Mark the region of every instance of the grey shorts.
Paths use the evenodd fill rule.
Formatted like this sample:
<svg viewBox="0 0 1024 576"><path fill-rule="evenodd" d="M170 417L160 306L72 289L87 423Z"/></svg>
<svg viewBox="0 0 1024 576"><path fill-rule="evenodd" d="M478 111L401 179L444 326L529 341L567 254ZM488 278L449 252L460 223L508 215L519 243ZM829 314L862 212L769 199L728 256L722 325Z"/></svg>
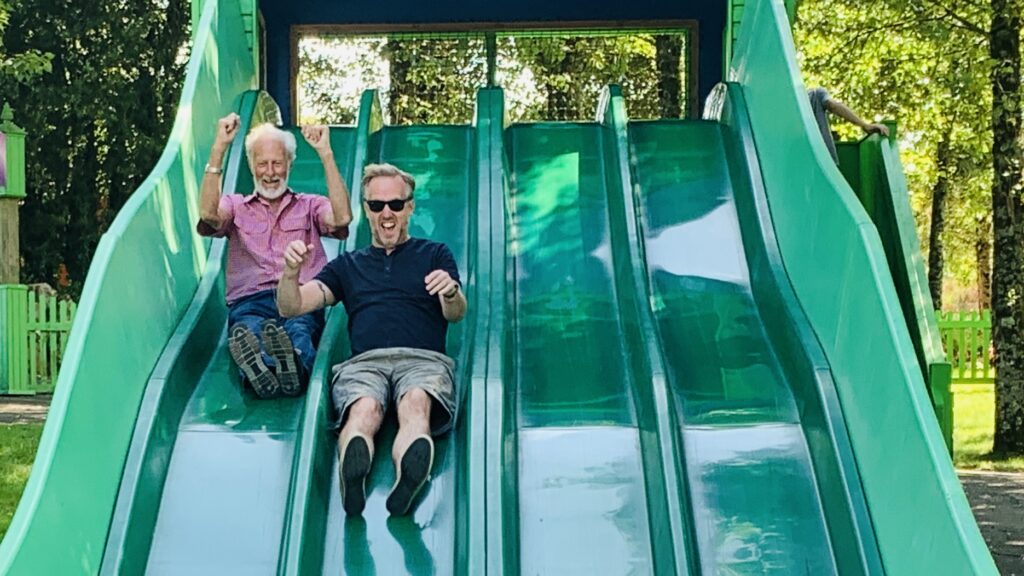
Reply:
<svg viewBox="0 0 1024 576"><path fill-rule="evenodd" d="M344 424L349 407L360 398L369 397L376 399L386 412L392 404L396 405L408 391L418 388L422 389L434 400L430 420L431 431L434 436L444 433L452 426L456 409L453 371L455 362L446 355L433 351L411 348L385 348L365 352L335 366L332 371L332 399L338 417L333 428L340 429Z"/></svg>

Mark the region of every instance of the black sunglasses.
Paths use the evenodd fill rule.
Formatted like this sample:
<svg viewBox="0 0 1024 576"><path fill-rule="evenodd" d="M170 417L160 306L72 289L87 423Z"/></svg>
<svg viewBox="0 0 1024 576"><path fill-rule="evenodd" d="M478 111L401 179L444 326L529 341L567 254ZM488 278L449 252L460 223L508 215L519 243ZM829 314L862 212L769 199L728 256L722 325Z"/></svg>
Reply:
<svg viewBox="0 0 1024 576"><path fill-rule="evenodd" d="M396 199L388 201L374 200L364 200L370 210L375 213L382 212L386 204L393 212L400 212L404 210L406 203L411 201L414 199L411 197L404 199Z"/></svg>

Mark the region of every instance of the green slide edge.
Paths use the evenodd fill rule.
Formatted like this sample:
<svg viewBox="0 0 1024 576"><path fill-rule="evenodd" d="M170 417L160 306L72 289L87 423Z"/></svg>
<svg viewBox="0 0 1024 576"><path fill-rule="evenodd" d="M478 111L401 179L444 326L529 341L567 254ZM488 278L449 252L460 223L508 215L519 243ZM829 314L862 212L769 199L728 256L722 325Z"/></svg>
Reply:
<svg viewBox="0 0 1024 576"><path fill-rule="evenodd" d="M475 120L477 166L476 171L476 229L472 233L474 240L469 244L476 247L473 284L475 288L469 296L469 306L475 308L476 318L471 351L466 357L469 363L468 374L469 387L463 391L459 428L456 433L465 436L461 441L459 481L467 501L457 508L458 517L455 547L456 573L462 576L486 573L488 556L487 541L487 482L488 396L487 375L491 333L489 329L493 309L489 302L493 294L494 276L494 256L491 202L495 180L500 184L501 174L495 172L491 156L495 129L500 137L503 110L500 90L484 88L477 91L477 104Z"/></svg>
<svg viewBox="0 0 1024 576"><path fill-rule="evenodd" d="M741 84L749 110L774 223L787 273L832 367L886 572L892 574L950 573L955 574L997 574L995 565L981 536L953 468L923 384L877 231L830 158L817 132L796 63L795 51L786 15L780 2L758 0L748 3L728 77Z"/></svg>
<svg viewBox="0 0 1024 576"><path fill-rule="evenodd" d="M510 293L507 288L511 269L506 247L508 225L506 208L509 186L504 134L508 122L502 88L489 88L478 92L481 125L480 138L485 138L486 156L481 155L480 162L487 162L487 169L480 172L481 178L486 178L479 188L481 194L488 194L480 202L481 208L487 207L488 219L481 218L481 224L489 223L489 230L481 232L479 247L488 251L477 256L481 271L489 274L486 282L481 279L480 290L487 292L486 305L490 315L486 329L480 333L486 337L485 345L478 348L478 354L485 354L486 366L483 374L474 373L474 387L483 384L486 408L485 429L485 519L486 556L483 560L488 576L519 575L518 472L515 407L506 401L505 364L506 351L511 349L512 332L507 325ZM479 559L474 559L473 567L479 566Z"/></svg>
<svg viewBox="0 0 1024 576"><path fill-rule="evenodd" d="M810 453L836 559L842 573L883 574L883 570L877 544L834 380L825 355L798 300L782 263L777 237L773 228L752 129L740 86L735 84L717 86L709 98L708 109L730 137L725 139L734 185L733 189L736 207L741 226L754 297L793 392L801 408L800 422Z"/></svg>
<svg viewBox="0 0 1024 576"><path fill-rule="evenodd" d="M145 573L162 493L182 414L205 368L212 358L227 319L227 310L224 300L223 270L227 246L225 238L211 241L209 261L193 300L167 345L147 383L124 469L100 572L104 574ZM242 128L280 118L277 106L266 92L248 91L241 96L238 112ZM239 131L228 152L222 194L234 194L239 187L238 182L247 171L244 141L248 129Z"/></svg>
<svg viewBox="0 0 1024 576"><path fill-rule="evenodd" d="M644 244L633 194L635 188L629 163L628 120L626 105L619 86L612 85L605 88L598 106L598 121L604 133L605 175L607 182L611 240L616 282L623 285L615 289L620 301L620 313L631 315L636 320L621 322L629 337L643 351L629 360L638 387L635 396L640 442L645 471L648 502L648 516L656 572L683 574L699 572L696 556L693 518L690 509L688 488L682 464L683 454L679 432L682 424L675 408L652 310L643 249Z"/></svg>
<svg viewBox="0 0 1024 576"><path fill-rule="evenodd" d="M234 57L248 52L238 0L206 3L200 20L172 132L157 165L125 205L97 247L84 288L33 469L8 532L0 546L0 574L55 574L94 573L99 570L124 464L146 382L196 290L207 263L209 243L195 234L194 223L198 215L198 182L217 118L235 108L232 98L253 86L256 78L250 58Z"/></svg>
<svg viewBox="0 0 1024 576"><path fill-rule="evenodd" d="M301 574L317 574L321 571L324 552L323 528L327 520L328 502L319 497L327 495L333 472L331 468L330 450L324 448L335 439L325 431L331 409L329 386L332 366L342 361L349 347L347 327L348 318L340 306L328 316L321 340L306 394L306 404L299 430L300 435L289 499L290 515L285 525L279 573L288 575ZM339 251L350 251L364 241L360 235L369 232L359 224L363 218L361 172L366 162L370 138L383 127L382 111L376 91L368 90L362 94L352 154L352 173L343 175L348 185L353 217L348 238L339 246Z"/></svg>
<svg viewBox="0 0 1024 576"><path fill-rule="evenodd" d="M952 454L953 400L951 392L952 368L945 356L935 314L935 307L929 291L925 264L911 206L906 180L895 141L872 134L854 143L840 143L840 167L878 229L906 322L948 451Z"/></svg>

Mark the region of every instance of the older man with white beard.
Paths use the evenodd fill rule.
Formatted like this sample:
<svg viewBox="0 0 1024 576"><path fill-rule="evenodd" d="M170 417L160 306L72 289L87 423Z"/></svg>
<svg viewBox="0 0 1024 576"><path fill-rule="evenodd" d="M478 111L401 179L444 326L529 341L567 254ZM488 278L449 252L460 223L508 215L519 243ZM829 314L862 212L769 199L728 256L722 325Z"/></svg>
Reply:
<svg viewBox="0 0 1024 576"><path fill-rule="evenodd" d="M296 153L295 136L268 123L252 129L245 141L246 152L254 183L254 192L249 195L222 195L220 174L224 155L241 125L237 114L231 114L218 121L217 131L201 185L199 235L228 238L228 249L226 298L228 305L229 350L243 378L261 398L298 395L303 392L314 362L316 347L324 325L323 310L287 319L279 316L275 299L275 289L284 267L283 254L289 243L296 240L311 247L311 260L303 280L311 280L328 261L319 238L323 236L345 239L352 216L347 188L335 164L327 127L305 126L301 133L322 161L329 196L296 193L288 188L287 181Z"/></svg>

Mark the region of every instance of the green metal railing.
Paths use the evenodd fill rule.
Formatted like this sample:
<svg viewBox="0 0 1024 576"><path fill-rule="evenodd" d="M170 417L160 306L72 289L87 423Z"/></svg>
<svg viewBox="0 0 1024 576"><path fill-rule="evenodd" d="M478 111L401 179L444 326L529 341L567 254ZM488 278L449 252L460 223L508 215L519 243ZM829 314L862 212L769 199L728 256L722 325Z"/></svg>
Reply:
<svg viewBox="0 0 1024 576"><path fill-rule="evenodd" d="M0 290L0 318L5 319L0 328L0 394L20 395L53 392L62 356L66 346L76 306L73 302L20 285L1 285Z"/></svg>
<svg viewBox="0 0 1024 576"><path fill-rule="evenodd" d="M944 349L947 357L952 366L953 383L995 383L995 368L992 364L992 330L991 311L985 310L980 312L966 312L962 311L950 312L937 311L938 324Z"/></svg>

